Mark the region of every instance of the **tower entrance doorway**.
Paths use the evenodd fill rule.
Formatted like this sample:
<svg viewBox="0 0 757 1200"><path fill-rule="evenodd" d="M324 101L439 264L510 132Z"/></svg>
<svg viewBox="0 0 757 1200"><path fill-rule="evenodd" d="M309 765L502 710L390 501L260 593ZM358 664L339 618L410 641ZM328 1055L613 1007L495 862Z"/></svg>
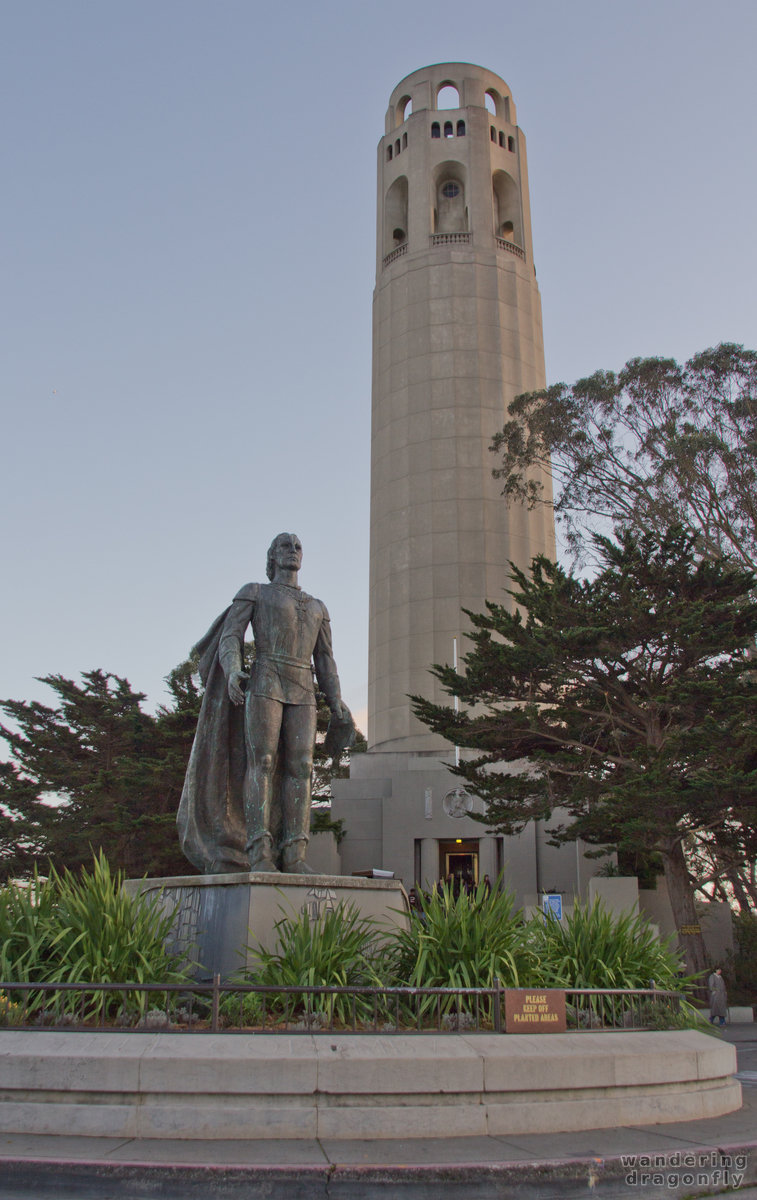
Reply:
<svg viewBox="0 0 757 1200"><path fill-rule="evenodd" d="M443 840L439 842L439 871L440 877L446 879L452 874L456 889L460 887L473 887L478 883L479 859L479 840Z"/></svg>

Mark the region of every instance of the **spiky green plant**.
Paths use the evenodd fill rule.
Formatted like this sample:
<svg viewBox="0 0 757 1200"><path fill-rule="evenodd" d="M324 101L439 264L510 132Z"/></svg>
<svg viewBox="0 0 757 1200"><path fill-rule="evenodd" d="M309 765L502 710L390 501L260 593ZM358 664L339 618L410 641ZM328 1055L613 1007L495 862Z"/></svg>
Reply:
<svg viewBox="0 0 757 1200"><path fill-rule="evenodd" d="M246 981L272 988L266 1007L268 1012L293 1018L322 1014L329 1020L351 1023L353 1015L365 1017L372 1007L370 1000L358 998L354 1001L349 997L323 995L304 998L275 996L276 987L341 987L382 986L377 969L379 932L375 922L361 916L354 904L340 904L311 922L306 911L295 917L284 916L276 925L279 949L272 951L259 946L252 951L259 964ZM234 999L230 997L224 1010L230 1017L234 1011ZM257 1011L251 1000L247 1008Z"/></svg>
<svg viewBox="0 0 757 1200"><path fill-rule="evenodd" d="M55 905L55 892L46 879L41 879L36 870L29 884L8 884L0 889L0 979L5 982L36 982L42 979L51 957L50 933Z"/></svg>
<svg viewBox="0 0 757 1200"><path fill-rule="evenodd" d="M538 953L543 986L583 988L648 988L653 979L658 988L678 990L680 981L681 958L672 948L671 939L660 940L641 916L629 913L613 914L598 897L591 905L577 903L561 922L550 916L536 918L531 926L534 950Z"/></svg>
<svg viewBox="0 0 757 1200"><path fill-rule="evenodd" d="M130 896L123 889L123 872L112 873L103 854L94 859L92 871L76 875L66 872L59 876L54 869L46 881L36 876L28 889L8 884L0 893L0 964L3 982L68 983L180 983L189 978L178 957L166 950L166 939L171 928L172 914L163 912L158 897ZM104 999L102 993L76 994L62 992L56 1002L57 1009L80 1014L85 1019L105 1015L121 1005L127 1012L142 1013L147 1005L146 995L124 990ZM26 1003L27 1011L44 1005L43 993L32 993ZM153 996L150 1004L161 998Z"/></svg>
<svg viewBox="0 0 757 1200"><path fill-rule="evenodd" d="M560 921L549 915L536 917L529 926L533 947L539 958L539 970L542 986L564 988L643 989L655 985L658 989L680 991L684 981L680 978L681 958L672 946L672 939L660 940L641 916L630 913L617 914L610 912L599 897L590 906L579 903ZM617 1005L600 997L584 998L577 1007L586 1009L606 1023L615 1020Z"/></svg>
<svg viewBox="0 0 757 1200"><path fill-rule="evenodd" d="M19 1001L10 999L6 993L0 991L0 1026L13 1026L21 1023L23 1019L23 1005L17 1002Z"/></svg>
<svg viewBox="0 0 757 1200"><path fill-rule="evenodd" d="M422 912L413 919L409 929L397 931L388 952L393 982L400 986L458 988L493 988L498 980L505 987L530 986L535 980L536 956L530 947L521 911L516 909L513 895L509 891L490 890L482 883L469 894L462 890L456 897L450 885L444 884L429 896L419 896ZM456 997L446 997L440 1006L443 1013L459 1006ZM422 1013L428 1013L439 1004L434 998L428 998L422 1006Z"/></svg>

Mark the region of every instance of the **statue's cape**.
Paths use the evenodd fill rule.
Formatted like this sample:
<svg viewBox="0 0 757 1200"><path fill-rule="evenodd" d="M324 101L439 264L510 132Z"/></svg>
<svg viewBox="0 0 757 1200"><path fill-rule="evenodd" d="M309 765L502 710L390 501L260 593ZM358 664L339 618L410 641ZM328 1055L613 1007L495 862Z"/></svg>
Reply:
<svg viewBox="0 0 757 1200"><path fill-rule="evenodd" d="M186 774L177 819L180 843L184 854L201 872L249 871L249 861L245 848L247 838L242 793L246 762L244 730L244 706L235 706L229 699L226 679L218 657L220 637L229 608L217 619L193 650L199 657L199 670L205 690L194 741Z"/></svg>

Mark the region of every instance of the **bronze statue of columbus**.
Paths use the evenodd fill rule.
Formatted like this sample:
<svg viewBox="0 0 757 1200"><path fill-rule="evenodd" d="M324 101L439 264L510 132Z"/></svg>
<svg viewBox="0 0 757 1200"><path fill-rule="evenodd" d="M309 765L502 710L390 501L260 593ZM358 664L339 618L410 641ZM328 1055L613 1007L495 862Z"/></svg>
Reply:
<svg viewBox="0 0 757 1200"><path fill-rule="evenodd" d="M269 547L266 572L270 583L246 584L196 647L205 691L177 818L182 851L195 866L206 874L243 871L313 873L305 859L309 835L313 755L316 733L316 699L312 670L332 712L327 742L334 756L354 739L354 723L342 699L332 646L329 616L325 604L304 592L297 583L303 548L297 535L282 532ZM244 636L249 625L253 628L254 658L249 674L244 670Z"/></svg>

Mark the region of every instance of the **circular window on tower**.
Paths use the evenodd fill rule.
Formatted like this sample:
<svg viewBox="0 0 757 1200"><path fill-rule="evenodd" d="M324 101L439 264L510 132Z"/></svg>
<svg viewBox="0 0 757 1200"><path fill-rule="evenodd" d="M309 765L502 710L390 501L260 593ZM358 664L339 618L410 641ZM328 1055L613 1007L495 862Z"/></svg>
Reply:
<svg viewBox="0 0 757 1200"><path fill-rule="evenodd" d="M441 195L448 199L454 199L460 195L460 188L459 184L453 181L446 181L441 188Z"/></svg>

